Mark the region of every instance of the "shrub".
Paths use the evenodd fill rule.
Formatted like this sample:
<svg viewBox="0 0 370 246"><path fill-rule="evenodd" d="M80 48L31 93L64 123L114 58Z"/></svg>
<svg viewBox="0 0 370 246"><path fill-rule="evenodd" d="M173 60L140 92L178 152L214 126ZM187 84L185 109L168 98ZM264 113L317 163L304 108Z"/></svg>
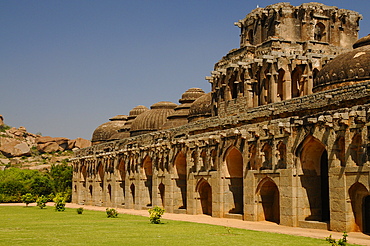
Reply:
<svg viewBox="0 0 370 246"><path fill-rule="evenodd" d="M58 211L64 211L65 209L66 202L65 199L64 195L62 193L58 193L53 200L55 204L55 210Z"/></svg>
<svg viewBox="0 0 370 246"><path fill-rule="evenodd" d="M343 238L338 240L338 242L336 242L335 238L334 240L330 234L330 236L326 238L326 242L327 241L333 246L343 246L347 245L347 240L348 234L345 232L343 232Z"/></svg>
<svg viewBox="0 0 370 246"><path fill-rule="evenodd" d="M77 208L76 212L77 210L77 214L82 214L84 209L81 207L79 208Z"/></svg>
<svg viewBox="0 0 370 246"><path fill-rule="evenodd" d="M41 195L41 196L37 198L36 202L38 207L40 207L40 209L43 209L45 207L48 200L48 198L43 195Z"/></svg>
<svg viewBox="0 0 370 246"><path fill-rule="evenodd" d="M165 211L164 209L157 206L156 206L153 208L148 210L148 211L150 215L149 219L152 224L157 224L161 223L160 221L161 217L164 213Z"/></svg>
<svg viewBox="0 0 370 246"><path fill-rule="evenodd" d="M110 218L117 218L118 214L118 212L113 208L106 208L107 217Z"/></svg>
<svg viewBox="0 0 370 246"><path fill-rule="evenodd" d="M26 204L27 207L28 205L28 204L33 202L35 201L35 197L30 193L26 193L28 194L22 195L22 202Z"/></svg>

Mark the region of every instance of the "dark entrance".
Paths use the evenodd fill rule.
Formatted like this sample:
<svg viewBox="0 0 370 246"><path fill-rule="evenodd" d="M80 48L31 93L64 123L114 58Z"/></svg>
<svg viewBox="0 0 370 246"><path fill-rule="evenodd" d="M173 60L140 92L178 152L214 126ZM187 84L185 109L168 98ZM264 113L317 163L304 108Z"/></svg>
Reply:
<svg viewBox="0 0 370 246"><path fill-rule="evenodd" d="M212 191L211 187L208 182L204 182L200 187L199 190L201 203L203 214L212 215Z"/></svg>
<svg viewBox="0 0 370 246"><path fill-rule="evenodd" d="M321 191L322 211L322 219L321 221L325 222L329 222L330 220L330 214L329 193L329 186L328 165L328 155L326 150L325 149L321 156L320 164L321 178Z"/></svg>
<svg viewBox="0 0 370 246"><path fill-rule="evenodd" d="M366 196L363 201L363 224L364 226L363 231L364 233L369 235L370 233L370 195L368 196Z"/></svg>

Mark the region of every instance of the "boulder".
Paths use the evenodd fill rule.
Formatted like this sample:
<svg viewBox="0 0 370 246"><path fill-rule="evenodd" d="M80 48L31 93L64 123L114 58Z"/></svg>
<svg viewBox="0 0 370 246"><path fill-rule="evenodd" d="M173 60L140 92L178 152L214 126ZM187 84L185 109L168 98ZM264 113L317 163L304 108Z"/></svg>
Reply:
<svg viewBox="0 0 370 246"><path fill-rule="evenodd" d="M31 154L31 150L29 146L25 143L17 140L13 140L5 144L0 147L0 151L7 157L11 157L26 156Z"/></svg>
<svg viewBox="0 0 370 246"><path fill-rule="evenodd" d="M73 140L69 140L68 143L68 148L66 149L70 150L73 150L75 147L76 140L75 139Z"/></svg>
<svg viewBox="0 0 370 246"><path fill-rule="evenodd" d="M36 143L38 144L42 144L50 142L54 142L54 138L53 138L49 136L43 136L36 138Z"/></svg>
<svg viewBox="0 0 370 246"><path fill-rule="evenodd" d="M48 142L46 143L41 143L37 145L37 149L42 153L47 153L61 151L65 150L61 147L55 142Z"/></svg>
<svg viewBox="0 0 370 246"><path fill-rule="evenodd" d="M91 141L81 138L77 138L76 140L75 138L75 142L74 147L77 148L81 148L79 149L89 147L91 146Z"/></svg>

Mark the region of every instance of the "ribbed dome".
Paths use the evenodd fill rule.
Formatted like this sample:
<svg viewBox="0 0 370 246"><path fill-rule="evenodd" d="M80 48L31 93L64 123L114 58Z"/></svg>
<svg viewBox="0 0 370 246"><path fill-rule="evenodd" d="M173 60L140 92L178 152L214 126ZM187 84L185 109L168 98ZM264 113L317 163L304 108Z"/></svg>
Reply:
<svg viewBox="0 0 370 246"><path fill-rule="evenodd" d="M192 102L201 96L205 94L205 93L202 89L198 88L191 88L186 91L186 92L182 94L182 98L178 101L181 103L185 103Z"/></svg>
<svg viewBox="0 0 370 246"><path fill-rule="evenodd" d="M119 129L123 128L124 125L126 121L124 120L114 120L105 123L96 128L92 136L92 140L91 140L93 144L96 144L107 141L116 133L117 133Z"/></svg>
<svg viewBox="0 0 370 246"><path fill-rule="evenodd" d="M130 119L132 116L136 116L148 110L149 110L146 106L140 105L137 106L130 111L129 113Z"/></svg>
<svg viewBox="0 0 370 246"><path fill-rule="evenodd" d="M172 102L166 101L162 101L157 103L156 103L151 106L150 108L153 109L173 109L178 105Z"/></svg>
<svg viewBox="0 0 370 246"><path fill-rule="evenodd" d="M171 102L163 101L154 104L151 106L151 110L146 111L143 113L137 116L135 120L133 121L131 126L130 131L131 136L139 135L154 131L160 130L162 125L166 122L168 116L174 112L174 108L178 105Z"/></svg>
<svg viewBox="0 0 370 246"><path fill-rule="evenodd" d="M177 106L174 110L174 113L168 116L167 119L168 119L166 123L162 126L162 129L167 129L180 126L188 123L188 119L189 111L190 107L195 100L205 94L205 93L202 89L198 88L191 88L186 91L186 92L182 94L182 97L179 101L181 104Z"/></svg>
<svg viewBox="0 0 370 246"><path fill-rule="evenodd" d="M211 93L212 92L205 94L194 101L190 108L189 113L188 119L189 121L190 122L206 118L211 116L212 114L211 101L212 103Z"/></svg>
<svg viewBox="0 0 370 246"><path fill-rule="evenodd" d="M355 49L349 52L340 55L335 58L326 65L324 67L318 74L314 82L314 86L313 91L316 92L323 91L340 87L353 84L369 81L370 77L370 36L367 36L357 41L353 46Z"/></svg>

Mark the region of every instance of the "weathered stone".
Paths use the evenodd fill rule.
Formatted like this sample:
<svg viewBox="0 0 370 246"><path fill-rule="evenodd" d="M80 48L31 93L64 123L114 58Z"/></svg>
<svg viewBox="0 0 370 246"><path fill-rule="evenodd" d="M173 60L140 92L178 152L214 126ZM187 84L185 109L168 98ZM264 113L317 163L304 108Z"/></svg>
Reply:
<svg viewBox="0 0 370 246"><path fill-rule="evenodd" d="M41 143L37 145L37 149L42 153L49 153L53 152L62 151L65 149L61 147L60 146L60 145L55 142L47 142L45 143Z"/></svg>
<svg viewBox="0 0 370 246"><path fill-rule="evenodd" d="M30 149L28 145L27 144L17 140L13 140L5 144L0 147L0 151L6 156L9 157L13 157L30 155Z"/></svg>
<svg viewBox="0 0 370 246"><path fill-rule="evenodd" d="M75 138L75 143L73 147L73 148L69 148L72 149L74 148L74 147L77 148L81 149L82 148L90 147L91 145L91 141L81 138L77 138L76 140Z"/></svg>

